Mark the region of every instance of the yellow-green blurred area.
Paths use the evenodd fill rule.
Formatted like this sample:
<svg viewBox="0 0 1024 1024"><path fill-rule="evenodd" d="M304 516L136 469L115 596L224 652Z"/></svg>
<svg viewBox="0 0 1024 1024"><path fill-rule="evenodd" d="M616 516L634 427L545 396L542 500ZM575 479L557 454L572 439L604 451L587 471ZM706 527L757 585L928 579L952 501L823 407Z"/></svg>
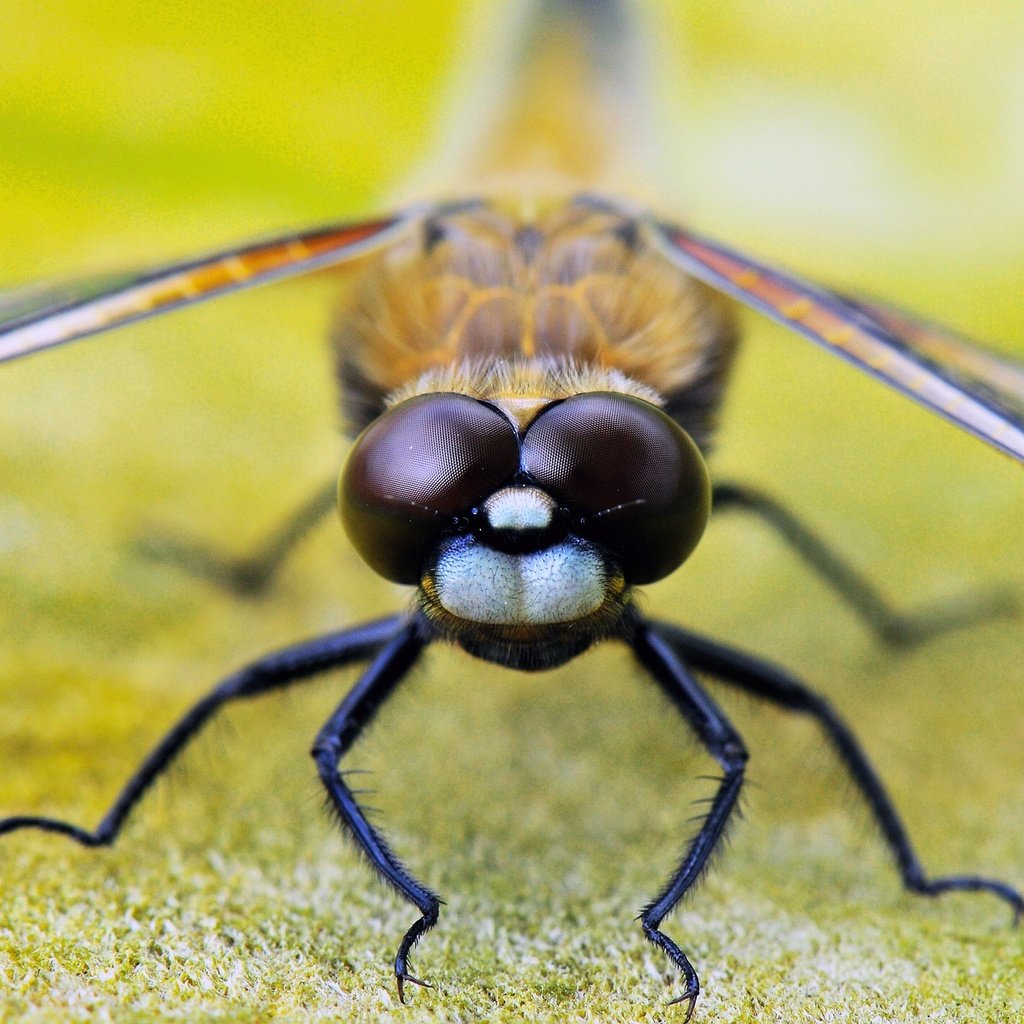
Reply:
<svg viewBox="0 0 1024 1024"><path fill-rule="evenodd" d="M55 836L15 833L0 841L0 1020L673 1021L677 980L631 919L667 876L710 789L708 759L623 651L610 646L536 677L505 671L445 648L432 650L348 761L368 770L382 822L411 867L448 900L439 926L415 952L414 971L437 985L398 1007L389 961L414 912L381 888L326 815L307 749L320 724L356 676L351 669L227 712L159 784L111 851L84 851ZM235 600L135 554L135 541L160 529L189 533L242 553L332 472L343 455L325 340L337 288L324 276L194 308L0 369L0 814L39 812L93 825L141 758L173 719L231 669L276 646L405 606L409 595L372 577L332 522L315 532L262 601ZM464 61L459 27L491 5L448 2L94 3L0 0L0 279L11 284L151 264L277 230L371 213L429 149L450 70ZM827 280L891 298L1024 356L1024 8L1018 3L657 3L638 5L656 26L661 103L674 120L664 142L680 216L698 228ZM904 895L868 814L812 726L714 688L753 751L744 817L701 888L666 924L703 977L697 1021L1017 1021L1023 1012L1024 939L993 898L955 895L932 903ZM1024 884L1024 667L1021 620L990 622L900 654L888 651L759 524L731 517L715 524L690 564L645 594L644 607L784 663L829 696L853 723L885 777L931 871L975 870ZM746 348L726 407L715 470L783 497L904 610L1005 585L1024 595L1024 478L1019 467L802 341L749 316Z"/></svg>

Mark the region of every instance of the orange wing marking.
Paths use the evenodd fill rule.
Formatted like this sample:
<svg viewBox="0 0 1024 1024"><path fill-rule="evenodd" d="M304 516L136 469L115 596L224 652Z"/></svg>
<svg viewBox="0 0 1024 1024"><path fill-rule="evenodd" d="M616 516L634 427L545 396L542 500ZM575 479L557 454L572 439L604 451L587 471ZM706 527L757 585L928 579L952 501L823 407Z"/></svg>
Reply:
<svg viewBox="0 0 1024 1024"><path fill-rule="evenodd" d="M656 246L682 270L820 344L1024 463L1024 367L933 326L882 306L850 300L781 269L772 267L673 225L649 222Z"/></svg>
<svg viewBox="0 0 1024 1024"><path fill-rule="evenodd" d="M64 293L74 293L76 288L56 289L28 315L18 316L6 324L0 322L0 361L11 359L236 290L350 261L387 244L419 217L412 212L362 223L323 228L234 249L129 277L106 289L85 290L86 297L68 301Z"/></svg>

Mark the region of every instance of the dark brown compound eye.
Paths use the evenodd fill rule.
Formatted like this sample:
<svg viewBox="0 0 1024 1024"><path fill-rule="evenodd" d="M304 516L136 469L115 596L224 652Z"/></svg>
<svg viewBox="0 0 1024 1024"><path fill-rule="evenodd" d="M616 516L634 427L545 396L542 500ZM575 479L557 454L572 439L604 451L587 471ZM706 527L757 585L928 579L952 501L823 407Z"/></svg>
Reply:
<svg viewBox="0 0 1024 1024"><path fill-rule="evenodd" d="M344 527L359 554L377 572L394 583L419 583L421 563L453 517L464 513L512 477L518 469L519 449L517 434L510 422L494 409L462 394L437 393L412 398L385 412L359 436L343 470L339 486L339 508Z"/></svg>
<svg viewBox="0 0 1024 1024"><path fill-rule="evenodd" d="M702 454L687 433L655 405L623 394L596 392L573 396L544 410L529 427L522 442L522 468L544 489L582 518L581 534L610 549L622 562L631 583L649 583L668 575L688 557L703 533L710 510L710 485Z"/></svg>

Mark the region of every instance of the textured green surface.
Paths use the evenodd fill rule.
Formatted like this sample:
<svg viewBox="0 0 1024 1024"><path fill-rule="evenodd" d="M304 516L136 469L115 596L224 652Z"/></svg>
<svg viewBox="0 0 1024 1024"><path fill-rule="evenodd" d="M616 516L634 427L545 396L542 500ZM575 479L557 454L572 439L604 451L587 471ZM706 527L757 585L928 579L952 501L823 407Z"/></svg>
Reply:
<svg viewBox="0 0 1024 1024"><path fill-rule="evenodd" d="M679 852L710 765L623 653L609 648L539 677L504 672L444 649L433 652L351 761L371 770L382 818L412 867L448 899L441 925L418 950L414 968L438 986L397 1007L387 963L412 913L381 888L323 815L308 743L355 673L349 671L233 711L205 733L109 852L79 851L57 837L15 834L0 844L0 1020L654 1021L679 1018L665 1003L675 981L631 920ZM264 603L237 603L134 557L131 540L158 524L196 532L241 550L336 465L340 452L322 338L333 296L327 281L241 297L2 369L0 406L0 813L38 811L93 823L163 727L226 671L265 649L402 605L406 596L369 576L332 525L315 535ZM228 3L124 5L4 2L0 38L0 277L8 281L153 261L287 225L362 211L423 152L461 13L459 4L296 3L247 9ZM947 14L926 3L674 5L663 1L662 47L678 66L665 98L687 121L667 147L677 160L682 207L698 225L819 274L893 296L991 337L1022 338L1024 140L1019 63L1024 27L1019 4L990 2ZM992 898L959 896L928 905L902 894L865 811L811 727L721 693L754 754L743 819L704 885L667 924L692 956L704 983L700 1021L1017 1021L1024 1013L1024 939ZM931 869L977 869L1024 883L1024 727L1020 622L990 624L897 657L885 651L755 523L720 523L685 570L647 592L645 606L784 662L829 694L852 720L887 778ZM753 321L718 453L720 470L782 493L905 608L1002 582L1024 592L1024 485L1019 468L780 332Z"/></svg>

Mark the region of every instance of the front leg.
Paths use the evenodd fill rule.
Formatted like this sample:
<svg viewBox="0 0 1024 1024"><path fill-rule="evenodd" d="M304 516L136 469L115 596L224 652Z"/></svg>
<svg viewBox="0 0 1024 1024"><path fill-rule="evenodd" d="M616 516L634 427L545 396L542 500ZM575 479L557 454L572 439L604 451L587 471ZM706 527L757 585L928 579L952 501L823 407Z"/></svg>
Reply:
<svg viewBox="0 0 1024 1024"><path fill-rule="evenodd" d="M404 616L394 616L298 644L264 657L227 678L189 710L159 742L131 777L97 827L93 831L59 819L42 816L20 815L0 819L0 834L28 828L63 834L83 845L91 847L109 845L116 839L129 815L153 783L210 718L229 702L256 696L356 660L372 656L399 630L404 620Z"/></svg>
<svg viewBox="0 0 1024 1024"><path fill-rule="evenodd" d="M417 907L421 915L406 932L400 944L394 967L400 1001L404 1002L406 982L431 987L408 972L408 955L419 938L437 922L440 899L408 871L379 832L370 824L338 768L338 763L398 684L406 675L432 636L426 621L417 618L398 634L382 651L324 725L316 739L311 752L332 805L342 823L381 877L402 896Z"/></svg>
<svg viewBox="0 0 1024 1024"><path fill-rule="evenodd" d="M1017 889L1002 881L974 875L928 876L915 850L906 828L882 781L851 729L824 698L810 690L786 671L761 659L667 623L658 623L657 628L679 657L696 669L788 710L811 716L824 731L865 799L895 860L905 888L920 895L935 896L952 891L989 892L1010 905L1017 924L1024 914L1024 897Z"/></svg>
<svg viewBox="0 0 1024 1024"><path fill-rule="evenodd" d="M722 769L723 774L709 809L682 860L662 890L641 912L640 919L646 937L666 953L681 971L685 984L684 992L670 1002L687 1004L684 1023L692 1016L700 990L698 976L684 953L659 927L662 921L699 879L725 830L739 795L748 755L739 734L678 657L660 627L637 618L634 633L629 641L637 657L681 713Z"/></svg>

